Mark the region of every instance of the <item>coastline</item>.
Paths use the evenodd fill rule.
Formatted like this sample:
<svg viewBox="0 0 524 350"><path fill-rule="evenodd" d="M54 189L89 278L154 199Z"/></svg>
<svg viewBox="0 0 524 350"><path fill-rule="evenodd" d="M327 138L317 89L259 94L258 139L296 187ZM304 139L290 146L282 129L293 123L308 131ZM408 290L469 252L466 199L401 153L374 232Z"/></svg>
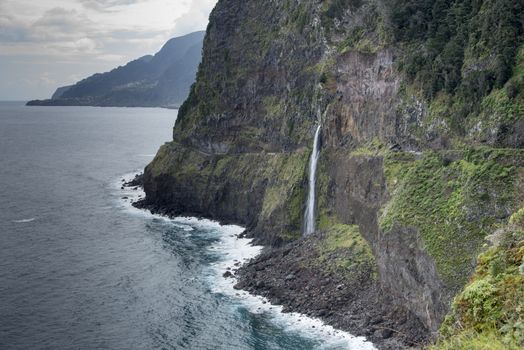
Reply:
<svg viewBox="0 0 524 350"><path fill-rule="evenodd" d="M90 104L59 102L54 102L54 100L32 100L28 101L19 101L27 107L84 107L107 108L159 108L164 109L175 110L179 109L181 104L179 105L168 106L150 105L108 105L94 104Z"/></svg>
<svg viewBox="0 0 524 350"><path fill-rule="evenodd" d="M328 261L322 261L318 254L318 246L322 241L322 232L299 239L282 247L266 249L263 253L241 267L236 275L239 281L235 288L246 290L255 295L264 296L269 302L283 305L283 312L296 312L312 317L320 319L326 324L358 336L364 337L380 350L394 350L412 347L418 348L428 340L428 333L420 322L400 308L396 307L386 291L382 290L377 280L367 275L348 275L336 269L327 269L323 266L333 266L339 257L337 252L332 253Z"/></svg>
<svg viewBox="0 0 524 350"><path fill-rule="evenodd" d="M230 271L238 280L235 286L238 290L245 290L254 295L265 298L267 303L281 305L284 313L298 313L322 320L325 324L357 336L364 337L374 344L377 349L389 350L420 346L429 340L431 333L417 318L400 306L379 283L375 266L367 266L363 269L357 269L361 274L348 276L347 269L337 267L339 262L348 258L343 251L322 254L322 232L317 233L279 247L264 247L260 254L247 262L236 271ZM134 206L152 213L174 218L183 215L201 217L203 213L176 212L155 203L149 203L144 196L141 201L134 203ZM238 223L225 221L216 217L207 217L224 225ZM258 243L255 237L248 231L243 233L240 237L252 238Z"/></svg>
<svg viewBox="0 0 524 350"><path fill-rule="evenodd" d="M188 232L191 227L202 227L214 229L220 232L220 241L208 248L221 255L222 259L211 266L213 273L209 276L212 293L218 293L230 297L238 307L244 308L255 314L269 314L273 323L287 330L312 339L321 339L326 343L320 348L327 349L376 350L376 346L363 336L355 336L344 330L335 328L320 317L311 317L296 310L291 310L287 305L276 303L274 298L256 293L252 290L240 288L241 280L244 275L239 272L248 266L258 258L264 255L265 247L254 244L253 238L246 237L244 228L233 224L226 224L202 218L173 215L163 212L161 208L151 208L144 204L145 194L141 186L141 177L136 172L124 175L123 179L118 182L125 207L135 213L154 217L189 227Z"/></svg>

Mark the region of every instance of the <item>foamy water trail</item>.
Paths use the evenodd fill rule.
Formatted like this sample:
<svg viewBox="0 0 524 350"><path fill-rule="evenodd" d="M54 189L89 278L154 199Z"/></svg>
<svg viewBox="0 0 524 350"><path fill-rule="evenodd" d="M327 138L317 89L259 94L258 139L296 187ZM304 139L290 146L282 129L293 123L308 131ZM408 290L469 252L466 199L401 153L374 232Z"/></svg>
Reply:
<svg viewBox="0 0 524 350"><path fill-rule="evenodd" d="M208 276L212 292L228 296L234 301L236 307L244 308L254 314L265 314L270 316L271 322L285 330L306 338L322 341L321 349L375 350L374 345L363 337L356 337L346 332L338 330L326 324L320 319L313 318L297 313L282 313L283 306L270 304L268 299L253 295L246 291L233 289L237 282L236 278L224 278L223 274L227 271L232 271L242 264L254 258L260 254L264 247L253 245L252 239L238 237L246 230L242 227L234 225L223 225L214 221L190 217L184 217L170 218L133 207L132 203L146 196L141 188L135 189L126 187L120 191L124 201L121 201L123 208L136 215L164 220L189 232L197 229L212 230L219 234L219 241L207 249L221 257L217 263L211 265L212 273ZM135 172L123 176L125 182L131 181L137 173ZM119 188L124 184L120 181L114 187Z"/></svg>
<svg viewBox="0 0 524 350"><path fill-rule="evenodd" d="M227 271L231 271L237 266L246 262L260 254L263 247L252 245L252 239L237 238L238 232L244 228L228 227L221 227L225 234L221 236L220 242L210 248L214 251L222 253L224 257L221 261L213 265L214 275L212 279L212 291L226 295L237 301L238 306L246 308L252 313L269 315L273 323L288 331L293 332L305 338L324 340L319 349L336 349L369 350L376 348L363 337L356 337L346 332L340 331L326 324L321 319L311 318L299 313L282 313L283 306L270 304L269 300L263 297L253 295L245 291L233 289L236 282L236 278L224 278L223 274Z"/></svg>
<svg viewBox="0 0 524 350"><path fill-rule="evenodd" d="M12 222L16 223L28 223L32 222L36 220L36 218L29 218L31 219L27 219L15 220Z"/></svg>

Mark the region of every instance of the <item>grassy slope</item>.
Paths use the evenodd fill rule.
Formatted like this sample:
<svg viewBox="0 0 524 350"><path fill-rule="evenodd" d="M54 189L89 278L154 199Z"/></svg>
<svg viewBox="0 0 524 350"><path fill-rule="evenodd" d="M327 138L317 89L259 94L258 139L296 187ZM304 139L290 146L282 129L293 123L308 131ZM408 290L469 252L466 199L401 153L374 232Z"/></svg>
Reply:
<svg viewBox="0 0 524 350"><path fill-rule="evenodd" d="M524 207L511 217L508 225L498 231L493 238L495 245L479 256L478 265L474 275L464 289L454 300L451 311L441 328L442 338L431 348L435 350L443 349L522 349L524 345Z"/></svg>

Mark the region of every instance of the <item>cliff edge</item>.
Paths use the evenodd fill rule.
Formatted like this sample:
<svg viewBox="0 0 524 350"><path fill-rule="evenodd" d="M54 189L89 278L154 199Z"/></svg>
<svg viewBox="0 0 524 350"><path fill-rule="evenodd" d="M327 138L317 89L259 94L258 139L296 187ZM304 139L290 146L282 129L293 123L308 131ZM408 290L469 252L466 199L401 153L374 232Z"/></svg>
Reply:
<svg viewBox="0 0 524 350"><path fill-rule="evenodd" d="M168 214L189 214L242 224L257 241L274 248L238 272L241 287L268 296L292 309L320 317L337 326L367 336L382 348L419 345L435 339L456 295L460 294L475 271L478 255L494 244L485 239L509 223L511 216L524 206L524 60L522 4L511 1L365 0L292 1L220 0L211 15L204 42L203 59L188 98L181 107L171 142L163 146L144 173L145 207ZM307 193L308 165L315 129L322 124L317 186L317 233L307 237L302 236L303 216ZM507 335L503 321L493 334ZM524 341L518 334L504 344Z"/></svg>

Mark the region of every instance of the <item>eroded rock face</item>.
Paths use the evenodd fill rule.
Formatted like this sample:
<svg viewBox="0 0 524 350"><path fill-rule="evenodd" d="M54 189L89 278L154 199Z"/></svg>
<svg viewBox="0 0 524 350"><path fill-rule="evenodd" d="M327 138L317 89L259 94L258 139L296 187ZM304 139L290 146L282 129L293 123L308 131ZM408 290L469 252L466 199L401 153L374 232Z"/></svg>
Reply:
<svg viewBox="0 0 524 350"><path fill-rule="evenodd" d="M401 306L406 307L417 316L429 330L436 331L447 310L446 304L449 300L449 296L441 281L432 258L425 251L419 235L415 228L397 226L386 234L380 230L378 222L381 208L387 203L389 196L384 173L383 158L379 156L348 156L339 151L333 150L322 165L329 175L328 207L332 208L337 217L347 224L355 224L359 226L363 235L371 245L376 260L383 292L393 296L392 301Z"/></svg>
<svg viewBox="0 0 524 350"><path fill-rule="evenodd" d="M399 123L406 123L406 121L397 120L397 107L399 103L399 90L401 78L395 71L393 67L394 61L394 52L389 49L384 49L375 54L365 54L357 52L348 52L338 57L335 68L336 80L336 97L326 117L326 129L325 136L326 144L333 147L341 147L355 145L377 138L394 143L407 142L402 139L410 136L395 127Z"/></svg>
<svg viewBox="0 0 524 350"><path fill-rule="evenodd" d="M170 215L192 215L211 218L226 223L234 223L243 225L256 237L258 242L262 244L278 245L300 236L302 221L302 207L305 197L306 168L309 152L303 148L292 152L268 153L262 152L221 155L205 153L176 143L170 143L163 146L152 163L144 171L144 188L148 196L141 206Z"/></svg>
<svg viewBox="0 0 524 350"><path fill-rule="evenodd" d="M429 330L436 332L448 310L447 304L450 300L449 293L440 279L434 261L425 250L419 234L416 229L407 227L396 227L391 231L385 234L381 233L376 242L377 247L375 251L381 273L382 286L385 292L390 293L395 296L394 301L399 304L409 305L409 309L418 317Z"/></svg>
<svg viewBox="0 0 524 350"><path fill-rule="evenodd" d="M285 1L270 1L262 3L258 1L229 0L219 2L211 15L203 52L203 58L196 82L188 99L180 111L174 134L175 141L205 152L227 154L265 151L270 152L291 151L309 145L317 115L312 108L317 77L315 66L322 56L324 48L322 41L320 24L314 20L316 14L315 3L309 1L302 4ZM294 20L297 10L310 20L299 28Z"/></svg>
<svg viewBox="0 0 524 350"><path fill-rule="evenodd" d="M358 45L341 49L345 41L362 23L367 8L344 12L341 18L326 20L324 1L291 1L221 0L212 13L204 45L202 64L190 96L180 110L172 142L162 147L154 161L145 169L144 184L147 198L143 205L154 210L172 214L191 214L244 225L257 242L284 249L267 253L246 270L241 285L279 300L286 299L282 281L266 276L280 276L294 287L294 293L309 295L304 283L294 281L314 274L317 268L307 262L319 257L304 253L310 243L300 241L307 186L307 166L317 122L322 121L321 149L318 178L318 225L323 240L354 225L371 248L377 273L375 282L365 286L388 296L375 302L394 305L394 309L382 308L386 324L412 329L415 324L423 333L412 332L420 341L437 330L459 285L465 281L474 268L474 260L482 243L482 229L467 237L473 237L460 262L465 266L462 277L453 284L445 283L435 255L429 241L415 221L403 220L384 230L379 220L397 193L384 162L385 155L396 151L416 160L420 153L444 152L457 140L471 145L521 145L521 122L517 121L505 131L493 126L494 137L484 139L486 128L481 126L477 135L465 138L450 128L449 121L436 112L434 104L418 94L397 69L401 46L378 44L375 32ZM434 170L442 172L442 176L412 190L424 193L438 181L444 197L453 195L459 199L468 188L455 185L501 162L498 154L482 154L460 163L467 155L446 154ZM473 208L471 217L505 219L494 207L500 207L498 191L522 174L521 167L507 169L499 164L493 167L500 171L472 192L480 192L503 179L498 189L468 200L464 205L445 209ZM337 289L343 276L328 273L333 282L325 284L333 296L343 295L350 309L363 305L365 292L352 294ZM334 257L328 257L327 265L344 255L348 242L336 241ZM315 314L338 326L345 327L338 318L330 319L322 309L314 310ZM456 225L457 235L472 229L472 220L468 217L463 219L467 228ZM371 318L349 323L370 330ZM409 345L414 341L395 333L386 335ZM324 308L335 307L341 303L327 297ZM463 170L454 173L445 171L451 162ZM348 264L350 272L365 272L357 265ZM399 161L394 171L402 173L405 164ZM301 307L291 298L286 305L291 308ZM358 47L364 44L374 46L363 51ZM305 264L309 267L303 271L295 271ZM258 273L257 267L264 268L265 273Z"/></svg>

